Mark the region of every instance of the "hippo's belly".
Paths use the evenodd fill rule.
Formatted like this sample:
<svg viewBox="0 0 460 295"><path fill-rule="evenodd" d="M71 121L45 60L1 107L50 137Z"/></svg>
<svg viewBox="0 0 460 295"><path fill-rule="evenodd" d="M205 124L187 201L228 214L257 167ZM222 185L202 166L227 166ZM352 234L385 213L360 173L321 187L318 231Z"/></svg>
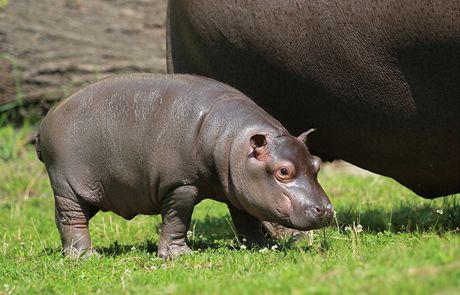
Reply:
<svg viewBox="0 0 460 295"><path fill-rule="evenodd" d="M149 191L143 190L128 184L119 183L112 181L107 184L104 184L104 190L101 201L97 206L103 211L111 211L129 220L139 214L148 215L160 214L161 209L160 205L155 200L155 196L152 196Z"/></svg>

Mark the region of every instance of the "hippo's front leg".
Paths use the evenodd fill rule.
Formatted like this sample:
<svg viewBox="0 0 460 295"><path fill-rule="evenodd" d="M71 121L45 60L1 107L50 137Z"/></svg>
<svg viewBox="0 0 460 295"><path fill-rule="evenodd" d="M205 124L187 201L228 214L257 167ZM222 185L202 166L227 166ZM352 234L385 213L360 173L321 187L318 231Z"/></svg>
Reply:
<svg viewBox="0 0 460 295"><path fill-rule="evenodd" d="M262 231L262 226L261 222L258 218L251 215L245 211L236 208L230 205L228 205L229 210L238 235L246 240L245 244L247 244L250 246L259 246L263 247L268 245L268 241Z"/></svg>
<svg viewBox="0 0 460 295"><path fill-rule="evenodd" d="M263 231L266 232L269 237L273 239L284 239L288 238L295 242L296 241L300 241L308 236L309 231L304 231L288 228L278 224L274 222L264 221L263 220L262 225Z"/></svg>
<svg viewBox="0 0 460 295"><path fill-rule="evenodd" d="M197 199L198 189L193 186L183 186L176 189L164 198L162 202L162 218L163 222L161 230L160 239L158 249L158 257L165 259L171 259L175 256L190 253L191 250L186 243L186 234L189 227L192 214Z"/></svg>

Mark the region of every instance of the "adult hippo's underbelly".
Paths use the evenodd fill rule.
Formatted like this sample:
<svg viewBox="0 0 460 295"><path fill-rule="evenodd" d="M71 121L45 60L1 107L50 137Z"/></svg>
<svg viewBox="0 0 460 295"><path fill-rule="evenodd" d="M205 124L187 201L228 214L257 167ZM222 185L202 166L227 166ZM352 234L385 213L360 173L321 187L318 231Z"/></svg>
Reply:
<svg viewBox="0 0 460 295"><path fill-rule="evenodd" d="M245 93L284 124L293 133L299 133L312 127L318 130L309 137L309 148L324 158L342 159L379 174L390 176L423 197L431 198L460 192L460 1L410 1L406 2L380 1L351 2L345 1L310 1L192 0L188 1L170 0L168 12L168 71L178 73L192 73L211 77L231 85Z"/></svg>

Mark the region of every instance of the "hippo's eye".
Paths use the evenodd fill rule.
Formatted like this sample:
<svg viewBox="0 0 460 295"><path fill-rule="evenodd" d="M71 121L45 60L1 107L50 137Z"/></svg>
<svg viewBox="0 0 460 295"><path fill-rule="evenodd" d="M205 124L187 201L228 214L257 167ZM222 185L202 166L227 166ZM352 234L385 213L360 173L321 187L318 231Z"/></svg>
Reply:
<svg viewBox="0 0 460 295"><path fill-rule="evenodd" d="M279 181L286 182L290 181L293 177L294 176L294 172L292 168L284 166L282 166L276 170L275 176Z"/></svg>

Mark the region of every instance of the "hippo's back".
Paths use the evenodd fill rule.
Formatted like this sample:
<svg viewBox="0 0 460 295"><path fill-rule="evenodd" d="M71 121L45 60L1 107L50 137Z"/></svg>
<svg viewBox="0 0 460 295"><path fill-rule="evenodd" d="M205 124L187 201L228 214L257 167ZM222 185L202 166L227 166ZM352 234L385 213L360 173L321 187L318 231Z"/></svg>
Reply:
<svg viewBox="0 0 460 295"><path fill-rule="evenodd" d="M68 150L84 149L83 145L92 143L91 148L95 148L94 144L105 144L105 148L113 152L118 149L117 144L127 141L135 146L137 141L132 141L133 138L142 138L144 144L153 142L146 136L156 134L155 138L162 138L161 132L178 133L186 133L194 124L202 114L206 114L215 102L224 94L230 94L239 95L239 92L221 83L205 78L187 75L163 75L136 74L132 75L118 76L105 79L88 86L66 99L48 113L40 128L41 146L47 145L47 140L53 140L53 144L48 148L65 149L68 157ZM46 150L43 156L46 161Z"/></svg>

